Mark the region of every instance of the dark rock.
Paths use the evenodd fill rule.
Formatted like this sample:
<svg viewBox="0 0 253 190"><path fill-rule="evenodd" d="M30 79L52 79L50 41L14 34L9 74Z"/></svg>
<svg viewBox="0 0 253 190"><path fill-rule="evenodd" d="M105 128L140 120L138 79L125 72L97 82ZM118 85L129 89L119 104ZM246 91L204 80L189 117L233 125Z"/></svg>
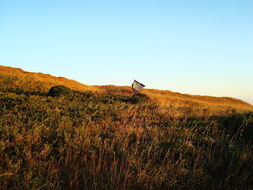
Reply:
<svg viewBox="0 0 253 190"><path fill-rule="evenodd" d="M74 93L71 89L62 85L57 85L59 86L55 86L51 87L48 93L48 95L53 97L66 96L72 96Z"/></svg>

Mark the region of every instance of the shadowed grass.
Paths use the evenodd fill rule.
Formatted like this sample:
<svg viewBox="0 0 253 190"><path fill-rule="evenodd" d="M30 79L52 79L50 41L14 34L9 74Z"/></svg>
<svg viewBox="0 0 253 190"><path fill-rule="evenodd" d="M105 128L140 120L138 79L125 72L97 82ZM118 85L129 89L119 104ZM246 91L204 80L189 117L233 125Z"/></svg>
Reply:
<svg viewBox="0 0 253 190"><path fill-rule="evenodd" d="M7 75L8 71L4 71L0 77L0 189L105 189L119 189L125 190L134 189L251 189L253 185L253 115L251 111L251 106L239 100L226 98L200 97L153 90L144 91L146 95L130 96L128 88L111 86L95 87L100 91L94 91L87 86L88 91L74 89L73 91L52 97L47 94L53 80L60 80L59 85L68 84L65 80L39 74L39 80L36 74L22 73L23 71L17 69ZM27 74L33 79L29 84L25 78ZM41 86L37 83L40 79ZM41 78L46 77L45 82Z"/></svg>
<svg viewBox="0 0 253 190"><path fill-rule="evenodd" d="M227 189L248 188L253 182L253 170L252 137L252 114L231 115L226 117L189 117L186 110L184 117L173 118L169 110L165 111L160 109L159 105L152 101L147 101L139 103L131 102L131 98L117 95L101 95L90 93L82 93L72 97L59 97L55 98L44 96L9 93L0 93L0 111L1 115L0 126L0 186L4 189L169 189L212 189L216 188ZM243 133L248 129L251 133Z"/></svg>

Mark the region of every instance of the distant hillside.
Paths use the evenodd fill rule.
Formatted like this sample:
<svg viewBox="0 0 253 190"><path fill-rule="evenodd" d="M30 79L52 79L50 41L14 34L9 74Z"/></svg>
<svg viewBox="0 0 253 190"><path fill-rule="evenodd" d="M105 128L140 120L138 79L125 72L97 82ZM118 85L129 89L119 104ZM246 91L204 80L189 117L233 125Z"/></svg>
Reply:
<svg viewBox="0 0 253 190"><path fill-rule="evenodd" d="M27 72L21 69L17 68L8 67L4 66L0 66L0 89L3 90L18 90L28 92L47 92L50 88L51 87L57 85L63 85L75 90L83 91L84 90L93 90L96 88L89 86L85 85L73 80L67 79L63 77L57 77L47 74L37 73L31 72Z"/></svg>
<svg viewBox="0 0 253 190"><path fill-rule="evenodd" d="M123 86L115 86L111 85L103 86L90 86L79 83L79 82L61 77L57 77L47 74L28 72L22 70L22 69L3 66L0 66L0 90L5 91L35 92L42 93L47 93L50 87L57 85L63 85L68 87L74 90L83 91L91 91L104 94L115 94L128 96L132 95L131 87ZM198 113L200 110L206 112L211 115L214 114L214 115L221 114L224 112L228 112L228 110L240 112L248 111L252 111L253 109L252 105L237 99L225 97L221 98L217 97L205 96L191 95L178 93L166 90L145 89L143 93L148 95L155 101L161 105L161 109L166 109L173 108L173 111L180 115L181 108L187 108L192 112Z"/></svg>

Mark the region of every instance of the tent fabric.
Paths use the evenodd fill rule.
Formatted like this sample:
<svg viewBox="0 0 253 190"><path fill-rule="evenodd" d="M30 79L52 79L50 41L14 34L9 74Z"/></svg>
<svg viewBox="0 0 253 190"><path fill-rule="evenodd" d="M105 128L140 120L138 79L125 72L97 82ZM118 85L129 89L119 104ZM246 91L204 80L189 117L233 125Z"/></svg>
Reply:
<svg viewBox="0 0 253 190"><path fill-rule="evenodd" d="M134 79L132 86L133 91L134 91L138 93L145 87L145 85L135 80Z"/></svg>

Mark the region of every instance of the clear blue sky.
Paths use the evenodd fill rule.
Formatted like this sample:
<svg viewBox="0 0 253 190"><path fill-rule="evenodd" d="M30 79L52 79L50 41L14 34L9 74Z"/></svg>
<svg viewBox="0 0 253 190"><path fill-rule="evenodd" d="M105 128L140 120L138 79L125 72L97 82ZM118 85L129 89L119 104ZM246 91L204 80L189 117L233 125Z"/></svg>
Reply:
<svg viewBox="0 0 253 190"><path fill-rule="evenodd" d="M89 1L70 0L0 0L0 65L19 67L29 71L48 73L58 76L62 76L77 80L85 84L96 85L110 84L119 85L130 85L134 78L141 81L149 88L166 89L183 93L212 95L217 96L229 96L241 98L253 104L253 0L114 0Z"/></svg>

